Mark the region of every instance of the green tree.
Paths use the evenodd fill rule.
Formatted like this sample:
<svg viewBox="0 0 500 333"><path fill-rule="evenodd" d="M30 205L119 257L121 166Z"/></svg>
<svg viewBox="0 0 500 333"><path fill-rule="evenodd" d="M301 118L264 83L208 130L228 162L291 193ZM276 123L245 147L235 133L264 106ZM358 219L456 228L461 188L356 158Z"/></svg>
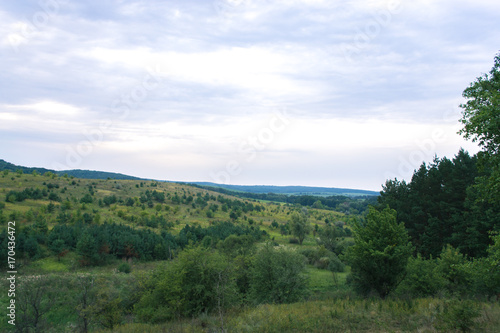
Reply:
<svg viewBox="0 0 500 333"><path fill-rule="evenodd" d="M471 293L472 270L468 267L470 263L464 255L450 245L449 245L444 248L437 260L437 269L440 274L446 281L445 286L446 290L451 294L455 294L458 293L463 295Z"/></svg>
<svg viewBox="0 0 500 333"><path fill-rule="evenodd" d="M496 210L488 204L476 201L477 191L471 187L475 182L477 175L477 157L471 157L465 150L460 150L453 160L436 158L433 162L428 165L424 163L415 171L409 184L403 181L391 180L387 181L378 200L380 207L389 206L397 211L397 222L404 222L410 236L419 253L426 257L439 255L443 247L450 244L473 256L485 255L489 243L488 232L496 222L495 214Z"/></svg>
<svg viewBox="0 0 500 333"><path fill-rule="evenodd" d="M99 261L99 256L98 251L97 244L95 240L90 233L86 230L82 234L81 238L76 245L77 252L81 257L80 261L81 265L85 266L90 265L96 265Z"/></svg>
<svg viewBox="0 0 500 333"><path fill-rule="evenodd" d="M345 257L352 267L351 275L355 288L360 292L366 295L374 290L384 299L393 289L397 287L404 277L408 260L412 252L413 248L406 230L403 223L397 223L396 218L396 212L388 207L379 212L374 208L370 206L365 225L359 223L353 224L355 245L347 249Z"/></svg>
<svg viewBox="0 0 500 333"><path fill-rule="evenodd" d="M304 274L305 266L305 257L300 254L282 247L277 249L270 244L267 244L256 254L251 271L251 290L252 298L258 303L288 303L300 300L307 293L307 278Z"/></svg>
<svg viewBox="0 0 500 333"><path fill-rule="evenodd" d="M463 97L467 99L466 103L460 105L463 110L461 122L465 126L458 132L466 138L478 143L483 148L483 152L479 155L483 168L490 169L489 175L485 176L479 184L485 195L490 201L500 202L500 53L494 58L494 65L489 73L479 77L466 88L463 93Z"/></svg>
<svg viewBox="0 0 500 333"><path fill-rule="evenodd" d="M324 228L319 229L319 239L318 241L319 245L323 245L328 250L337 254L340 254L339 247L339 242L344 235L343 229L331 224L327 224Z"/></svg>
<svg viewBox="0 0 500 333"><path fill-rule="evenodd" d="M108 282L104 280L97 282L97 287L96 296L93 303L89 307L88 309L91 316L99 325L106 329L112 330L114 326L120 323L122 318L121 300L116 290L109 286Z"/></svg>
<svg viewBox="0 0 500 333"><path fill-rule="evenodd" d="M58 257L58 261L60 261L60 258L67 254L68 250L68 249L63 239L55 239L54 241L49 244L49 247L52 252Z"/></svg>
<svg viewBox="0 0 500 333"><path fill-rule="evenodd" d="M16 297L16 327L19 332L44 332L47 328L47 323L46 318L53 306L58 306L55 301L57 295L62 293L61 287L63 285L59 279L49 275L30 275L21 277L17 280ZM56 284L59 287L55 288Z"/></svg>
<svg viewBox="0 0 500 333"><path fill-rule="evenodd" d="M302 246L303 241L308 234L309 234L311 229L306 216L304 213L298 214L299 213L294 213L291 218L290 224L291 228L291 234L298 238L300 246L301 244Z"/></svg>
<svg viewBox="0 0 500 333"><path fill-rule="evenodd" d="M78 324L81 332L86 333L88 332L90 325L92 321L92 310L91 306L94 304L96 295L95 288L95 277L89 274L78 274L74 279L73 283L77 291L78 291L74 300L76 302L76 306L75 310L78 315L79 320Z"/></svg>
<svg viewBox="0 0 500 333"><path fill-rule="evenodd" d="M35 237L33 236L29 236L26 241L24 245L24 250L26 255L31 259L36 259L40 253L40 247Z"/></svg>

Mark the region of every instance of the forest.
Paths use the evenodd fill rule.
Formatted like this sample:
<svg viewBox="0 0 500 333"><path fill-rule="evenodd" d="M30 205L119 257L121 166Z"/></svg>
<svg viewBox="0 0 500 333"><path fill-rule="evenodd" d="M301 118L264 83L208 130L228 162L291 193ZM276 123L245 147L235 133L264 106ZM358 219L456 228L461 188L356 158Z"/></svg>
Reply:
<svg viewBox="0 0 500 333"><path fill-rule="evenodd" d="M500 55L496 55L493 69L465 88L461 135L480 144L481 151L473 156L461 148L453 158L437 157L431 162L422 162L409 181L395 179L387 180L376 199L342 197L288 196L281 194L246 197L238 197L227 191L184 184L135 179L87 179L41 170L4 168L0 172L0 265L5 272L15 270L14 279L2 279L1 308L9 310L0 318L0 330L7 332L386 332L498 332L500 319Z"/></svg>

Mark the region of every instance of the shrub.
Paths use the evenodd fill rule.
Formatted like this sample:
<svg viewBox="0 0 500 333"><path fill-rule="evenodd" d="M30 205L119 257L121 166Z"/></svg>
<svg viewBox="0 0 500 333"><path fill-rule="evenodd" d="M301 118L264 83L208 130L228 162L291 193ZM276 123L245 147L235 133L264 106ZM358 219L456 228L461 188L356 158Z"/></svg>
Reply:
<svg viewBox="0 0 500 333"><path fill-rule="evenodd" d="M406 276L397 289L397 294L413 297L421 297L434 296L444 288L446 281L438 270L437 264L435 260L426 260L419 255L415 258L410 258L408 263Z"/></svg>
<svg viewBox="0 0 500 333"><path fill-rule="evenodd" d="M462 332L469 332L477 326L476 319L480 316L481 310L480 306L474 302L469 300L462 301L460 300L453 300L445 303L443 311L437 317L438 321L437 328L447 332L458 329Z"/></svg>
<svg viewBox="0 0 500 333"><path fill-rule="evenodd" d="M305 258L299 253L282 248L275 248L271 244L267 244L256 254L251 273L251 291L252 299L257 303L288 303L300 300L307 293L307 277L303 274L305 267Z"/></svg>
<svg viewBox="0 0 500 333"><path fill-rule="evenodd" d="M334 255L330 257L329 263L327 269L332 272L344 272L345 270L345 264L335 255Z"/></svg>
<svg viewBox="0 0 500 333"><path fill-rule="evenodd" d="M327 269L330 263L330 258L328 257L321 257L315 264L316 267L320 269Z"/></svg>
<svg viewBox="0 0 500 333"><path fill-rule="evenodd" d="M125 263L120 264L118 268L118 271L122 273L129 274L131 272L131 268L129 264L124 262Z"/></svg>
<svg viewBox="0 0 500 333"><path fill-rule="evenodd" d="M146 283L149 287L135 306L135 312L140 320L154 323L173 319L177 317L190 317L199 315L205 312L220 311L237 301L237 291L234 272L231 263L216 251L213 251L199 247L187 249L180 253L179 257L162 268Z"/></svg>

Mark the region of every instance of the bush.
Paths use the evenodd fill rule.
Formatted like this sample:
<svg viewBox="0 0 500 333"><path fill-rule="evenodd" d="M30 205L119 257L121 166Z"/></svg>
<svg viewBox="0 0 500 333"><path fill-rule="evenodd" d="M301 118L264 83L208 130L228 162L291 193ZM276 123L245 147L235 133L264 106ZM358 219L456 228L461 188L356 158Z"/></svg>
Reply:
<svg viewBox="0 0 500 333"><path fill-rule="evenodd" d="M330 259L327 269L332 272L344 272L345 270L345 264L335 255L333 255Z"/></svg>
<svg viewBox="0 0 500 333"><path fill-rule="evenodd" d="M118 270L118 271L122 273L129 274L131 272L131 268L129 264L127 263L123 263L119 265Z"/></svg>
<svg viewBox="0 0 500 333"><path fill-rule="evenodd" d="M443 249L437 261L437 270L442 275L446 282L445 288L450 294L454 294L458 293L463 295L472 293L472 272L467 266L468 259L456 249L449 245Z"/></svg>
<svg viewBox="0 0 500 333"><path fill-rule="evenodd" d="M145 284L149 286L135 307L135 312L139 320L154 323L165 321L180 317L190 317L217 310L221 311L237 301L238 296L233 268L231 263L223 256L216 251L213 251L199 247L187 249L180 253L179 257L162 268Z"/></svg>
<svg viewBox="0 0 500 333"><path fill-rule="evenodd" d="M321 257L315 264L316 267L320 269L327 269L330 263L330 258L328 257Z"/></svg>
<svg viewBox="0 0 500 333"><path fill-rule="evenodd" d="M438 321L437 328L447 332L458 329L462 332L469 332L477 326L475 319L479 317L481 312L481 307L474 302L469 300L461 301L463 300L453 300L445 303L443 311L437 317Z"/></svg>
<svg viewBox="0 0 500 333"><path fill-rule="evenodd" d="M406 276L397 289L397 293L402 296L419 297L435 296L439 292L445 287L446 281L438 270L437 264L435 260L426 260L419 255L415 258L410 258L408 263Z"/></svg>
<svg viewBox="0 0 500 333"><path fill-rule="evenodd" d="M251 291L252 299L257 303L291 303L299 300L307 293L307 277L303 274L305 267L305 257L298 253L284 248L275 248L271 244L267 244L256 254L251 271Z"/></svg>

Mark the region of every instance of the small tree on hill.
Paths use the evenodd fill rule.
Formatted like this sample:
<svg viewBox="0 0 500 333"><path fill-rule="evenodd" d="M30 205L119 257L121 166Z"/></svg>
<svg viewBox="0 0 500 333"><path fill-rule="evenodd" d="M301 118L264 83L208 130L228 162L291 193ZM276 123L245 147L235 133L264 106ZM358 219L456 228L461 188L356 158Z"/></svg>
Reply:
<svg viewBox="0 0 500 333"><path fill-rule="evenodd" d="M306 215L302 213L300 214L296 213L292 215L290 223L292 236L293 235L298 238L300 246L301 245L302 245L304 238L305 240L306 235L310 233L310 226L308 223Z"/></svg>

